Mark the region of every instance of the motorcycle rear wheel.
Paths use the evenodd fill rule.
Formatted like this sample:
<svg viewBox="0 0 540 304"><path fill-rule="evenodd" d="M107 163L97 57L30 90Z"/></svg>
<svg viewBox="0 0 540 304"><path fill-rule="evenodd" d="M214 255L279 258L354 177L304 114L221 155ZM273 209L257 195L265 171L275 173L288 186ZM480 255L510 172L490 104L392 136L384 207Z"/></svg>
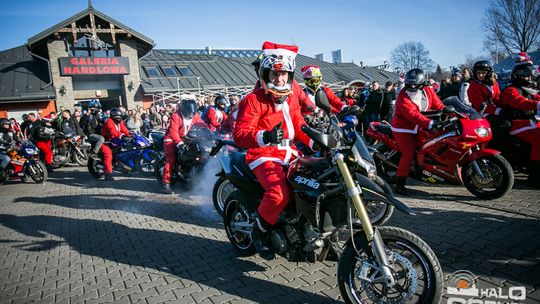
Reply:
<svg viewBox="0 0 540 304"><path fill-rule="evenodd" d="M88 160L87 166L90 173L93 177L97 179L101 178L104 174L103 165L103 160L96 161L94 158L90 157Z"/></svg>
<svg viewBox="0 0 540 304"><path fill-rule="evenodd" d="M226 201L229 196L236 188L226 177L220 176L214 185L212 193L212 198L214 206L217 212L223 217L224 206Z"/></svg>
<svg viewBox="0 0 540 304"><path fill-rule="evenodd" d="M338 284L345 303L378 303L384 300L388 303L439 303L442 297L443 285L443 274L441 266L435 254L429 246L417 236L410 232L396 227L377 227L385 246L387 252L392 254L388 257L391 261L390 267L396 281L396 285L390 289L384 283L373 283L360 279L361 274L364 278L376 274L375 269L368 264L378 265L367 242L363 231L355 233L354 239L359 255L355 250L350 240L347 244L338 263Z"/></svg>
<svg viewBox="0 0 540 304"><path fill-rule="evenodd" d="M244 232L242 232L235 228L235 224L239 223L248 224L253 224L249 212L244 205L244 203L248 198L239 191L238 190L231 193L227 199L224 208L223 217L226 234L235 252L240 256L244 257L254 255L256 251L251 239L251 235Z"/></svg>
<svg viewBox="0 0 540 304"><path fill-rule="evenodd" d="M465 186L471 193L480 198L489 200L499 198L507 194L512 189L514 181L514 176L512 167L505 158L499 155L490 155L477 158L476 160L484 176L483 180L475 171L472 162L465 164L462 169L462 179Z"/></svg>
<svg viewBox="0 0 540 304"><path fill-rule="evenodd" d="M43 183L47 180L48 175L46 167L43 162L39 161L34 161L36 162L25 164L24 172L26 176L29 176L34 182L38 184Z"/></svg>
<svg viewBox="0 0 540 304"><path fill-rule="evenodd" d="M89 156L88 149L80 147L77 147L78 151L74 150L72 153L72 157L74 162L78 165L81 166L85 166L87 163ZM79 153L80 151L80 155Z"/></svg>
<svg viewBox="0 0 540 304"><path fill-rule="evenodd" d="M153 151L149 151L148 154L148 158L146 158L142 155L137 159L136 160L136 164L137 170L142 176L146 177L150 177L155 174L156 167L155 164L159 161L159 157L158 154Z"/></svg>

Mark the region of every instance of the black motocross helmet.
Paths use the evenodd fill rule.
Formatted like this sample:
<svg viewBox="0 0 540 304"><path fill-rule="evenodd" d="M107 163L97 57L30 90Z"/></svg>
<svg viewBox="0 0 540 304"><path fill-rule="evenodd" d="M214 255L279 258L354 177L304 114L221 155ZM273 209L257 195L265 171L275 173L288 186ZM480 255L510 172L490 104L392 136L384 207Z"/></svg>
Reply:
<svg viewBox="0 0 540 304"><path fill-rule="evenodd" d="M406 73L404 81L406 90L412 92L419 91L417 90L422 90L426 83L426 77L424 71L421 69L416 68L410 70Z"/></svg>
<svg viewBox="0 0 540 304"><path fill-rule="evenodd" d="M225 109L228 105L229 103L226 97L222 95L218 95L215 100L215 107L217 107L221 109ZM222 106L224 107L221 107Z"/></svg>
<svg viewBox="0 0 540 304"><path fill-rule="evenodd" d="M123 116L123 112L118 108L112 108L109 113L109 115L116 123L120 123L122 120Z"/></svg>
<svg viewBox="0 0 540 304"><path fill-rule="evenodd" d="M485 71L486 73L485 77L484 78L481 82L488 85L493 85L493 70L492 66L490 62L486 60L483 60L475 62L472 68L473 79L478 81L479 80L477 74L478 71Z"/></svg>
<svg viewBox="0 0 540 304"><path fill-rule="evenodd" d="M523 64L517 64L513 69L511 75L511 81L513 85L517 86L534 88L536 84L535 82L536 72L533 65L529 63L525 63ZM524 78L530 77L528 80Z"/></svg>
<svg viewBox="0 0 540 304"><path fill-rule="evenodd" d="M1 118L0 121L0 132L5 133L7 133L10 129L10 120L6 118ZM7 129L6 127L7 124Z"/></svg>
<svg viewBox="0 0 540 304"><path fill-rule="evenodd" d="M192 99L186 99L181 101L180 109L182 116L188 119L192 119L194 116L198 108L196 101Z"/></svg>

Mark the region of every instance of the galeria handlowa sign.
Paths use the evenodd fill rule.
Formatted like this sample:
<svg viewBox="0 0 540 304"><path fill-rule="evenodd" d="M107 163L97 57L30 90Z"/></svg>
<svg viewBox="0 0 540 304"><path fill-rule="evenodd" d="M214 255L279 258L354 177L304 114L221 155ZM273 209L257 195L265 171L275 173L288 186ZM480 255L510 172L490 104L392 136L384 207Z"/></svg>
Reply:
<svg viewBox="0 0 540 304"><path fill-rule="evenodd" d="M130 73L129 64L129 58L125 57L63 57L59 58L60 66L60 72L62 76L77 75L100 75L111 74L124 75Z"/></svg>

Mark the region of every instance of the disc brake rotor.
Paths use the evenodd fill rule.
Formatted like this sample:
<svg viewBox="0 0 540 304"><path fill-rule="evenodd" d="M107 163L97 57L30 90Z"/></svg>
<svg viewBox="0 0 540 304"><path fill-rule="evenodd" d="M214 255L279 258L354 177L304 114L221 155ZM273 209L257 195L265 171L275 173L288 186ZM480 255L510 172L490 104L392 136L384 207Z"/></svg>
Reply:
<svg viewBox="0 0 540 304"><path fill-rule="evenodd" d="M473 171L475 170L471 168L469 169L472 170L472 180L475 186L482 188L495 187L496 184L500 183L501 175L502 177L500 170L496 170L496 168L490 166L484 162L480 162L479 165L480 169L484 175L484 179Z"/></svg>
<svg viewBox="0 0 540 304"><path fill-rule="evenodd" d="M363 278L368 278L370 274L379 274L378 270L372 265L365 260L360 261L362 263L357 272L357 278L360 279L362 288L366 293L369 299L374 303L404 303L410 299L416 292L418 288L418 275L412 263L405 257L393 251L392 254L389 258L394 276L400 271L405 273L405 276L396 280L396 285L399 285L403 291L396 290L395 286L391 288L386 287L385 283L372 283Z"/></svg>

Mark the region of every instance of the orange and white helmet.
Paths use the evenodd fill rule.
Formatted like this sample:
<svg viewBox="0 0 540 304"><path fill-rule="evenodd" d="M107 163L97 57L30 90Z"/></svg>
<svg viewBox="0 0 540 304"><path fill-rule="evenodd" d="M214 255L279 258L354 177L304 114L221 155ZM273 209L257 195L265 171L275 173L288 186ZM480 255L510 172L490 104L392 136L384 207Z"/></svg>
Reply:
<svg viewBox="0 0 540 304"><path fill-rule="evenodd" d="M322 79L322 74L319 66L312 65L308 65L301 68L301 70L303 77L304 81L308 88L314 92L316 92L320 87Z"/></svg>
<svg viewBox="0 0 540 304"><path fill-rule="evenodd" d="M266 93L277 99L287 98L292 91L292 82L294 78L295 60L297 54L298 48L297 46L281 44L265 41L262 48L263 52L263 55L260 62L259 77L261 84ZM286 71L289 75L287 83L283 86L279 87L270 82L269 75L271 71Z"/></svg>

